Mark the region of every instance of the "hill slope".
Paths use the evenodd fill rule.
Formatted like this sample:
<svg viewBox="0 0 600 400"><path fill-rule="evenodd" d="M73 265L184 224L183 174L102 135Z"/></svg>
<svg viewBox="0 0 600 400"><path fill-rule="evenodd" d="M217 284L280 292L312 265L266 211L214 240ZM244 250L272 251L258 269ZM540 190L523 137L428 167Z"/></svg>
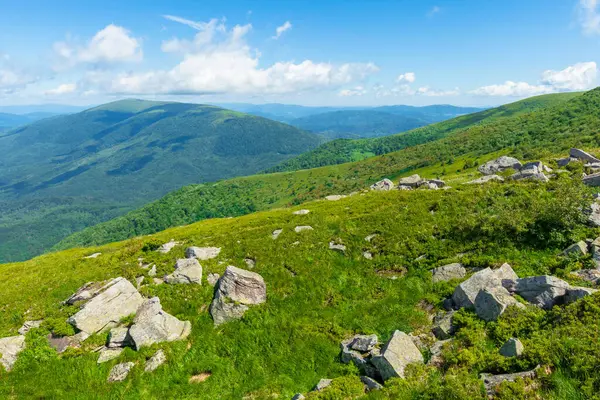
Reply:
<svg viewBox="0 0 600 400"><path fill-rule="evenodd" d="M13 128L28 124L36 121L58 115L59 114L47 112L37 112L26 114L21 115L17 114L6 113L0 112L0 134L9 130Z"/></svg>
<svg viewBox="0 0 600 400"><path fill-rule="evenodd" d="M172 193L157 201L116 219L84 230L64 240L56 248L95 245L150 233L208 218L243 215L254 211L295 204L333 194L348 193L365 187L384 177L393 178L410 173L417 168L425 168L427 174L444 178L462 170L473 170L476 165L492 157L499 151L523 158L541 158L553 154L564 154L570 146L585 147L596 147L600 128L600 89L583 94L553 95L516 103L493 110L484 111L485 115L466 116L476 122L470 127L465 127L464 117L434 125L436 129L447 137L391 153L357 162L292 172L267 174L235 179L210 184L189 186ZM477 124L487 116L492 119L489 123Z"/></svg>
<svg viewBox="0 0 600 400"><path fill-rule="evenodd" d="M125 100L101 106L75 114L46 119L0 135L0 201L3 211L0 217L0 260L20 260L42 252L69 234L90 225L115 217L184 185L255 173L317 146L322 139L285 124L216 107L191 104Z"/></svg>

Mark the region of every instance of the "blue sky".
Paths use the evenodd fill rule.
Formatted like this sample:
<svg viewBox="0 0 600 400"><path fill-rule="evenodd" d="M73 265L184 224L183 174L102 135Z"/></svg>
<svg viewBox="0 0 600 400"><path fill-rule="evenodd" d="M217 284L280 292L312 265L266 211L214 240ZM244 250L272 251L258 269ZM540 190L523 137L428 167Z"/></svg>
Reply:
<svg viewBox="0 0 600 400"><path fill-rule="evenodd" d="M495 105L543 93L588 89L597 86L597 57L600 45L600 0L406 1L359 0L295 1L93 1L0 1L0 105L54 103L88 105L129 97L199 102L279 102L311 105L450 104L469 105Z"/></svg>

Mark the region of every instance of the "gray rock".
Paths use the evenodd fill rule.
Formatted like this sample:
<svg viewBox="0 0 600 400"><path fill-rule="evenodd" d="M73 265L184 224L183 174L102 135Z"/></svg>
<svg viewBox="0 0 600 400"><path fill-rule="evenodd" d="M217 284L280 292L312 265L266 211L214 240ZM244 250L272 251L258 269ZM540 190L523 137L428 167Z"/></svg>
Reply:
<svg viewBox="0 0 600 400"><path fill-rule="evenodd" d="M500 286L496 287L491 287L480 290L475 300L475 312L480 318L486 321L495 321L502 315L508 306L513 305L523 309L524 306L511 296L509 292L503 287Z"/></svg>
<svg viewBox="0 0 600 400"><path fill-rule="evenodd" d="M48 335L47 338L50 346L56 350L60 354L67 350L69 348L79 348L82 342L86 340L90 335L87 333L82 331L72 336L60 337L56 337L51 334Z"/></svg>
<svg viewBox="0 0 600 400"><path fill-rule="evenodd" d="M207 275L207 281L210 286L215 286L219 279L219 274L215 273L211 273Z"/></svg>
<svg viewBox="0 0 600 400"><path fill-rule="evenodd" d="M325 197L325 199L329 201L337 201L342 199L348 196L342 195L330 195Z"/></svg>
<svg viewBox="0 0 600 400"><path fill-rule="evenodd" d="M377 236L379 235L376 234L371 234L365 237L365 241L370 242Z"/></svg>
<svg viewBox="0 0 600 400"><path fill-rule="evenodd" d="M134 286L125 278L119 277L110 281L95 292L92 298L85 303L81 310L69 318L68 322L76 328L89 334L93 334L113 327L117 325L121 319L135 313L139 307L143 303L143 299Z"/></svg>
<svg viewBox="0 0 600 400"><path fill-rule="evenodd" d="M291 400L305 400L305 396L303 394L299 393L298 393L294 395Z"/></svg>
<svg viewBox="0 0 600 400"><path fill-rule="evenodd" d="M25 341L25 337L21 335L16 336L0 338L0 364L2 364L6 370L6 371L10 371L14 365L17 359L18 355L26 346Z"/></svg>
<svg viewBox="0 0 600 400"><path fill-rule="evenodd" d="M419 186L419 184L424 181L423 180L418 174L415 174L408 177L401 178L399 181L398 186L406 186L414 188Z"/></svg>
<svg viewBox="0 0 600 400"><path fill-rule="evenodd" d="M559 167L564 167L569 164L569 163L571 160L570 156L565 158L557 159L556 162Z"/></svg>
<svg viewBox="0 0 600 400"><path fill-rule="evenodd" d="M573 158L590 163L600 163L600 159L599 159L584 151L580 149L575 148L571 148L570 151L570 157Z"/></svg>
<svg viewBox="0 0 600 400"><path fill-rule="evenodd" d="M296 226L294 230L295 230L296 233L299 233L305 231L310 231L314 229L310 226Z"/></svg>
<svg viewBox="0 0 600 400"><path fill-rule="evenodd" d="M455 279L461 279L465 277L466 271L462 264L458 263L454 263L445 265L432 270L432 281L434 282L447 281Z"/></svg>
<svg viewBox="0 0 600 400"><path fill-rule="evenodd" d="M129 334L129 328L125 327L117 327L111 329L109 333L107 347L110 348L124 347L128 346L132 344L131 338Z"/></svg>
<svg viewBox="0 0 600 400"><path fill-rule="evenodd" d="M339 244L333 241L332 241L330 242L329 243L329 249L332 250L343 252L347 251L346 250L346 246L342 244Z"/></svg>
<svg viewBox="0 0 600 400"><path fill-rule="evenodd" d="M510 338L502 346L499 351L502 356L507 357L516 357L521 356L524 350L524 347L522 343L519 339L515 338Z"/></svg>
<svg viewBox="0 0 600 400"><path fill-rule="evenodd" d="M401 190L413 190L413 188L409 186L403 185L401 185L396 189Z"/></svg>
<svg viewBox="0 0 600 400"><path fill-rule="evenodd" d="M522 166L519 171L521 174L528 175L532 175L544 172L544 166L542 162L540 161L536 161L532 162L529 162L523 165Z"/></svg>
<svg viewBox="0 0 600 400"><path fill-rule="evenodd" d="M583 177L583 183L589 186L595 187L600 186L600 172L598 173L594 173Z"/></svg>
<svg viewBox="0 0 600 400"><path fill-rule="evenodd" d="M394 183L390 180L386 178L386 179L381 180L370 186L371 191L372 190L379 191L386 191L393 190L395 187Z"/></svg>
<svg viewBox="0 0 600 400"><path fill-rule="evenodd" d="M218 282L218 286L212 304L211 302L210 312L216 325L235 319L240 319L250 305L260 304L266 302L266 286L263 278L259 274L231 266L228 266L225 272Z"/></svg>
<svg viewBox="0 0 600 400"><path fill-rule="evenodd" d="M412 363L424 363L424 358L409 336L403 332L396 330L389 341L385 345L382 349L380 355L372 357L371 362L375 367L384 381L393 377L400 377L404 378L404 372L406 367Z"/></svg>
<svg viewBox="0 0 600 400"><path fill-rule="evenodd" d="M191 333L191 323L188 321L182 321L162 310L162 306L158 297L154 297L145 301L139 308L133 323L129 330L129 334L136 349L139 350L141 347L163 342L168 342L185 339Z"/></svg>
<svg viewBox="0 0 600 400"><path fill-rule="evenodd" d="M362 254L365 259L372 260L373 258L373 254L371 252L365 251L366 252L362 252L364 253Z"/></svg>
<svg viewBox="0 0 600 400"><path fill-rule="evenodd" d="M332 379L321 379L313 389L313 391L321 391L330 386L332 382Z"/></svg>
<svg viewBox="0 0 600 400"><path fill-rule="evenodd" d="M549 309L556 305L564 303L564 297L570 286L567 282L552 276L543 275L545 276L528 277L515 280L509 280L503 281L503 285L511 292L516 293L532 304L545 309Z"/></svg>
<svg viewBox="0 0 600 400"><path fill-rule="evenodd" d="M452 296L453 304L458 308L474 308L475 298L481 289L494 287L502 285L502 281L506 279L513 280L518 279L517 276L508 264L503 264L499 269L495 270L487 268L477 272L468 279L457 286Z"/></svg>
<svg viewBox="0 0 600 400"><path fill-rule="evenodd" d="M589 288L582 287L572 287L567 289L564 300L565 304L569 304L574 302L584 297L591 295L598 290Z"/></svg>
<svg viewBox="0 0 600 400"><path fill-rule="evenodd" d="M181 244L180 242L177 242L173 240L171 240L171 241L160 246L158 250L157 251L164 254L168 253L175 247Z"/></svg>
<svg viewBox="0 0 600 400"><path fill-rule="evenodd" d="M451 338L455 331L455 327L453 324L453 318L455 311L447 311L449 312L437 314L434 318L432 332L438 340L445 340Z"/></svg>
<svg viewBox="0 0 600 400"><path fill-rule="evenodd" d="M446 185L445 181L438 179L431 179L427 182L435 184L438 188L442 188L446 186Z"/></svg>
<svg viewBox="0 0 600 400"><path fill-rule="evenodd" d="M166 356L163 350L159 349L151 358L146 361L146 364L144 370L146 372L152 372L158 368L160 366L166 362Z"/></svg>
<svg viewBox="0 0 600 400"><path fill-rule="evenodd" d="M66 304L72 305L80 301L86 301L90 299L96 295L103 288L107 281L102 281L100 282L89 282L85 284L81 287L72 295L66 300L63 302Z"/></svg>
<svg viewBox="0 0 600 400"><path fill-rule="evenodd" d="M367 363L367 361L363 355L359 352L351 348L351 345L354 339L355 338L351 338L341 342L341 351L340 358L341 362L345 364L354 363L359 370L364 370Z"/></svg>
<svg viewBox="0 0 600 400"><path fill-rule="evenodd" d="M526 170L524 171L518 172L514 174L509 177L513 180L527 180L543 182L548 182L549 180L547 176L542 172L531 173L532 170Z"/></svg>
<svg viewBox="0 0 600 400"><path fill-rule="evenodd" d="M124 350L124 348L103 348L99 353L99 358L98 356L97 364L99 364L107 362L114 359L118 358Z"/></svg>
<svg viewBox="0 0 600 400"><path fill-rule="evenodd" d="M446 340L437 341L431 346L430 351L431 356L426 365L437 367L436 368L440 367L445 363L442 355L443 348L445 344L451 343L454 339L448 339Z"/></svg>
<svg viewBox="0 0 600 400"><path fill-rule="evenodd" d="M254 269L256 265L256 260L252 258L245 258L244 261L249 269Z"/></svg>
<svg viewBox="0 0 600 400"><path fill-rule="evenodd" d="M439 189L437 185L434 183L430 182L426 182L425 184L419 186L419 187L428 189L432 190L436 190Z"/></svg>
<svg viewBox="0 0 600 400"><path fill-rule="evenodd" d="M151 269L148 271L148 275L151 277L152 277L156 276L157 271L156 270L156 265L153 265Z"/></svg>
<svg viewBox="0 0 600 400"><path fill-rule="evenodd" d="M84 259L94 259L100 256L103 253L96 252L98 253L94 253L88 256L84 257Z"/></svg>
<svg viewBox="0 0 600 400"><path fill-rule="evenodd" d="M160 278L153 278L153 281L154 285L160 285L164 283L164 280Z"/></svg>
<svg viewBox="0 0 600 400"><path fill-rule="evenodd" d="M583 211L587 214L587 219L589 224L595 227L600 227L600 204L596 201L595 201L590 205L589 209Z"/></svg>
<svg viewBox="0 0 600 400"><path fill-rule="evenodd" d="M165 282L171 284L202 284L202 267L196 258L178 259L175 265L175 271L169 275L165 276Z"/></svg>
<svg viewBox="0 0 600 400"><path fill-rule="evenodd" d="M19 335L26 335L31 329L38 328L40 327L44 320L35 320L33 321L26 321L18 331Z"/></svg>
<svg viewBox="0 0 600 400"><path fill-rule="evenodd" d="M368 392L376 390L379 390L383 388L383 386L373 379L367 376L360 376L361 381L365 386L366 391Z"/></svg>
<svg viewBox="0 0 600 400"><path fill-rule="evenodd" d="M582 256L588 254L588 247L585 241L580 241L578 242L573 244L563 251L563 255L567 255Z"/></svg>
<svg viewBox="0 0 600 400"><path fill-rule="evenodd" d="M581 270L573 271L572 274L576 276L580 279L593 284L600 284L600 270L598 269L584 269L586 270Z"/></svg>
<svg viewBox="0 0 600 400"><path fill-rule="evenodd" d="M372 350L378 343L378 339L377 335L373 334L371 335L355 335L350 343L350 348L357 351L362 352L367 352Z"/></svg>
<svg viewBox="0 0 600 400"><path fill-rule="evenodd" d="M137 277L136 278L136 286L138 290L142 285L143 282L145 278L144 276L139 276Z"/></svg>
<svg viewBox="0 0 600 400"><path fill-rule="evenodd" d="M107 382L118 382L122 381L126 379L129 373L135 364L132 362L127 362L125 363L121 363L114 366L111 370L108 377Z"/></svg>
<svg viewBox="0 0 600 400"><path fill-rule="evenodd" d="M220 254L221 248L217 247L188 247L185 252L186 258L190 259L194 258L198 260L207 260L215 258Z"/></svg>
<svg viewBox="0 0 600 400"><path fill-rule="evenodd" d="M304 209L300 209L302 210L295 211L291 214L296 215L306 215L310 213L310 210Z"/></svg>
<svg viewBox="0 0 600 400"><path fill-rule="evenodd" d="M272 239L274 240L278 238L281 233L282 233L283 229L277 229L272 232Z"/></svg>
<svg viewBox="0 0 600 400"><path fill-rule="evenodd" d="M502 156L496 159L479 166L478 171L485 175L492 175L510 168L517 170L523 165L515 158L506 156Z"/></svg>
<svg viewBox="0 0 600 400"><path fill-rule="evenodd" d="M486 392L489 397L492 397L496 392L497 387L504 381L514 382L518 379L530 378L532 379L536 377L536 371L538 367L537 366L534 370L516 373L504 374L497 375L487 374L481 374L480 377L483 381Z"/></svg>
<svg viewBox="0 0 600 400"><path fill-rule="evenodd" d="M492 181L504 182L504 178L498 175L493 174L491 175L487 175L477 179L467 182L467 184L481 184L486 183Z"/></svg>

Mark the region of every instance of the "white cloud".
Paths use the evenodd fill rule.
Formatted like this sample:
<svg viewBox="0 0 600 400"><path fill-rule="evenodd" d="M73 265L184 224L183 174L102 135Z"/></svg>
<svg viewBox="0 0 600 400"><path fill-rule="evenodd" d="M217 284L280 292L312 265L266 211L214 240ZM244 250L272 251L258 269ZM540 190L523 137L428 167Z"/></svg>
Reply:
<svg viewBox="0 0 600 400"><path fill-rule="evenodd" d="M224 21L216 19L212 19L208 22L196 22L173 16L164 16L168 19L191 27L199 32L197 33L192 41L176 38L163 42L160 49L164 52L179 52L183 53L196 51L209 44L214 40L216 34L221 33L226 31Z"/></svg>
<svg viewBox="0 0 600 400"><path fill-rule="evenodd" d="M54 45L54 51L61 60L61 67L74 65L84 63L103 63L108 64L122 62L132 62L141 61L143 57L140 40L131 36L129 31L122 27L111 24L95 34L93 38L84 46L77 46L67 42L56 42Z"/></svg>
<svg viewBox="0 0 600 400"><path fill-rule="evenodd" d="M594 87L597 75L597 67L595 62L584 62L575 64L560 71L547 70L543 72L539 84L530 84L526 82L521 82L507 81L503 84L499 84L484 86L471 91L471 94L482 96L502 96L525 97L555 92L581 90L586 90Z"/></svg>
<svg viewBox="0 0 600 400"><path fill-rule="evenodd" d="M427 14L428 17L433 17L433 16L441 11L441 8L438 6L433 6Z"/></svg>
<svg viewBox="0 0 600 400"><path fill-rule="evenodd" d="M432 89L428 86L424 86L417 89L416 94L419 95L431 97L455 96L456 96L460 94L460 92L459 88L443 91L445 90L438 90Z"/></svg>
<svg viewBox="0 0 600 400"><path fill-rule="evenodd" d="M287 20L284 24L276 28L276 34L272 38L276 40L279 39L282 34L292 28L292 24L288 21Z"/></svg>
<svg viewBox="0 0 600 400"><path fill-rule="evenodd" d="M24 87L34 82L38 79L24 70L12 64L10 57L6 54L0 54L0 94L11 94Z"/></svg>
<svg viewBox="0 0 600 400"><path fill-rule="evenodd" d="M60 95L73 93L77 89L77 85L74 83L71 83L67 84L62 84L57 87L57 88L45 91L44 94L47 95Z"/></svg>
<svg viewBox="0 0 600 400"><path fill-rule="evenodd" d="M414 72L407 72L403 74L401 74L399 75L396 80L397 83L412 83L416 80L416 76Z"/></svg>
<svg viewBox="0 0 600 400"><path fill-rule="evenodd" d="M366 94L367 94L367 90L362 86L356 86L355 88L349 89L340 90L338 94L339 96L346 97L362 96Z"/></svg>
<svg viewBox="0 0 600 400"><path fill-rule="evenodd" d="M599 5L598 0L580 0L578 7L580 23L581 23L584 34L600 34L600 12L598 8Z"/></svg>

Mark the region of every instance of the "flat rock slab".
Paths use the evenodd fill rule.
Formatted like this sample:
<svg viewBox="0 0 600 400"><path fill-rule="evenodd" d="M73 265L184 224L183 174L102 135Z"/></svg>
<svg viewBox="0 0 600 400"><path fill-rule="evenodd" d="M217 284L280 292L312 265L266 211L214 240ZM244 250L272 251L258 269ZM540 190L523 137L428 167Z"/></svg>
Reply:
<svg viewBox="0 0 600 400"><path fill-rule="evenodd" d="M180 242L174 241L173 240L160 246L157 251L164 254L168 253L175 247L181 244Z"/></svg>
<svg viewBox="0 0 600 400"><path fill-rule="evenodd" d="M188 247L185 252L186 258L194 258L200 260L207 260L215 258L220 254L222 248L216 247Z"/></svg>
<svg viewBox="0 0 600 400"><path fill-rule="evenodd" d="M393 377L400 377L404 378L404 372L406 367L412 363L424 363L423 357L419 350L414 343L410 336L403 332L396 330L392 337L381 350L381 355L372 357L371 362L376 368L384 381Z"/></svg>
<svg viewBox="0 0 600 400"><path fill-rule="evenodd" d="M567 282L552 276L545 275L504 281L504 285L509 291L517 294L524 298L526 301L544 309L550 309L555 305L564 303L564 298L570 286Z"/></svg>
<svg viewBox="0 0 600 400"><path fill-rule="evenodd" d="M135 364L132 362L127 362L125 363L121 363L114 366L111 370L108 377L107 382L118 382L122 381L126 379L129 373Z"/></svg>
<svg viewBox="0 0 600 400"><path fill-rule="evenodd" d="M600 160L589 153L583 150L575 148L571 148L570 151L570 157L579 160L585 161L589 163L600 163Z"/></svg>
<svg viewBox="0 0 600 400"><path fill-rule="evenodd" d="M298 233L306 231L311 231L314 229L310 226L296 226L294 230L295 230L296 233Z"/></svg>
<svg viewBox="0 0 600 400"><path fill-rule="evenodd" d="M121 355L124 350L123 348L104 348L99 352L99 356L97 362L99 364L107 362L117 358Z"/></svg>
<svg viewBox="0 0 600 400"><path fill-rule="evenodd" d="M513 169L517 170L521 168L522 164L519 160L513 157L503 156L498 158L490 161L478 167L478 171L485 175L490 175L498 173L503 171L507 169Z"/></svg>
<svg viewBox="0 0 600 400"><path fill-rule="evenodd" d="M47 337L49 345L53 348L60 354L69 348L79 348L82 342L86 340L90 335L83 331L71 336L60 337L56 337L51 334L50 333Z"/></svg>
<svg viewBox="0 0 600 400"><path fill-rule="evenodd" d="M273 240L276 240L283 231L283 229L277 229L273 231L271 236Z"/></svg>
<svg viewBox="0 0 600 400"><path fill-rule="evenodd" d="M171 284L201 284L202 280L202 267L196 258L178 259L175 265L175 271L164 278L165 282Z"/></svg>
<svg viewBox="0 0 600 400"><path fill-rule="evenodd" d="M2 364L7 371L10 371L14 365L17 359L18 355L26 346L25 341L25 337L21 335L16 336L0 338L0 364Z"/></svg>
<svg viewBox="0 0 600 400"><path fill-rule="evenodd" d="M434 282L447 281L455 279L463 279L466 275L466 270L461 263L453 263L439 267L432 270L432 281Z"/></svg>

